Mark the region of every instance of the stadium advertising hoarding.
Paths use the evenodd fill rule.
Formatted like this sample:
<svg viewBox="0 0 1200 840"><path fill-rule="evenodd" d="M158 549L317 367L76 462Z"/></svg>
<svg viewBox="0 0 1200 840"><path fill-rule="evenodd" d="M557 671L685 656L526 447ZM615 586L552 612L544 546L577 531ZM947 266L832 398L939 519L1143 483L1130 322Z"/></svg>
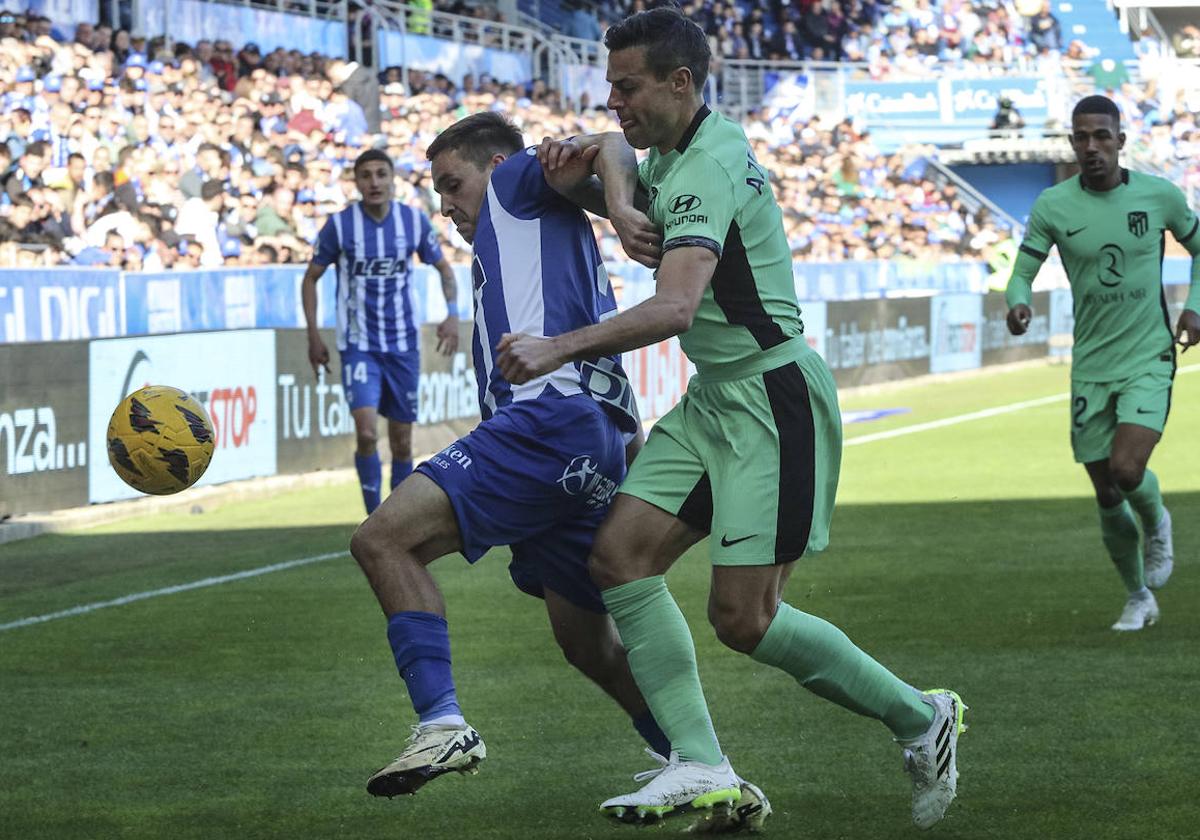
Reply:
<svg viewBox="0 0 1200 840"><path fill-rule="evenodd" d="M87 502L86 472L90 458L86 391L88 362L87 345L82 342L59 342L0 346L0 516L79 505Z"/></svg>
<svg viewBox="0 0 1200 840"><path fill-rule="evenodd" d="M1034 292L1031 299L1033 316L1027 331L1023 336L1011 336L1007 326L1007 314L1009 309L1003 293L992 293L985 296L983 302L982 365L988 365L1008 363L1043 358L1048 355L1051 323L1051 294L1047 292Z"/></svg>
<svg viewBox="0 0 1200 840"><path fill-rule="evenodd" d="M825 358L839 385L854 386L922 375L930 372L930 298L832 301L826 303Z"/></svg>
<svg viewBox="0 0 1200 840"><path fill-rule="evenodd" d="M122 286L123 274L117 271L56 269L33 272L22 269L0 269L0 343L58 341L117 336L125 333L124 291Z"/></svg>
<svg viewBox="0 0 1200 840"><path fill-rule="evenodd" d="M138 493L123 483L108 466L105 443L107 426L113 409L126 395L148 384L168 384L189 392L206 408L214 425L216 448L213 461L199 484L209 484L276 473L276 425L275 338L272 330L249 330L243 331L113 339L90 342L88 349L88 450L102 456L88 459L88 499L95 503L135 497Z"/></svg>
<svg viewBox="0 0 1200 840"><path fill-rule="evenodd" d="M930 299L932 332L930 372L935 373L973 369L980 367L982 346L981 341L983 310L981 294L950 294L937 296Z"/></svg>

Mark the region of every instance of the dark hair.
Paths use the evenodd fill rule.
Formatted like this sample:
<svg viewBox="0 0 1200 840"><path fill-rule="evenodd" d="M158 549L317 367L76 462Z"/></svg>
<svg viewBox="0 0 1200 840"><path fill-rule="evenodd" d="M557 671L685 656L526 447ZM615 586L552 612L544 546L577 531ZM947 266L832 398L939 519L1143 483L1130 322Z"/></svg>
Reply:
<svg viewBox="0 0 1200 840"><path fill-rule="evenodd" d="M215 179L211 179L202 184L200 192L200 196L205 202L221 195L225 192L225 187L223 183Z"/></svg>
<svg viewBox="0 0 1200 840"><path fill-rule="evenodd" d="M610 52L640 46L645 48L646 64L659 80L665 79L671 72L682 66L689 68L694 88L700 91L707 79L711 53L706 36L698 25L685 17L673 3L635 14L610 27L604 37L604 43Z"/></svg>
<svg viewBox="0 0 1200 840"><path fill-rule="evenodd" d="M379 149L369 149L358 156L354 163L353 170L357 176L360 167L372 162L383 162L387 164L390 170L394 171L394 163L387 153Z"/></svg>
<svg viewBox="0 0 1200 840"><path fill-rule="evenodd" d="M501 114L489 111L473 114L455 123L440 133L428 147L426 157L431 161L444 151L458 151L463 159L469 161L482 171L494 154L501 153L507 156L514 154L524 147L523 137L518 129Z"/></svg>
<svg viewBox="0 0 1200 840"><path fill-rule="evenodd" d="M274 263L278 261L278 252L273 246L263 243L258 246L257 251L265 256L269 262Z"/></svg>
<svg viewBox="0 0 1200 840"><path fill-rule="evenodd" d="M1080 100L1075 106L1072 112L1072 121L1077 116L1084 114L1099 114L1111 116L1119 129L1120 125L1120 112L1116 104L1110 98L1100 95L1091 95Z"/></svg>
<svg viewBox="0 0 1200 840"><path fill-rule="evenodd" d="M50 147L48 143L44 141L35 141L28 144L24 151L24 155L35 157L44 157L48 155L50 151Z"/></svg>

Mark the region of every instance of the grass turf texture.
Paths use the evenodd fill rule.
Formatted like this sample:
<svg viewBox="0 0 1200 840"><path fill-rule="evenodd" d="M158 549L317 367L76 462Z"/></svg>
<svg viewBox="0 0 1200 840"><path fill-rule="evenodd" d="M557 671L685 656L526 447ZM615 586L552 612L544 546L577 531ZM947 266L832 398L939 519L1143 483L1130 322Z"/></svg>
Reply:
<svg viewBox="0 0 1200 840"><path fill-rule="evenodd" d="M349 557L0 633L0 836L18 838L357 837L608 838L638 831L608 824L596 810L601 799L634 789L630 774L649 767L634 731L617 707L564 663L553 642L540 603L518 593L506 577L507 551L497 550L473 568L452 557L432 567L447 596L460 700L490 750L478 776L440 778L413 797L377 801L364 792L365 778L399 751L413 717L386 645L384 623L365 582ZM1200 537L1200 453L1189 433L1200 427L1200 375L1179 378L1168 432L1153 460L1176 523L1177 572L1161 595L1162 625L1121 636L1108 629L1123 605L1123 590L1101 547L1089 484L1068 453L1068 402L847 448L831 549L797 567L786 594L791 604L834 621L867 650L919 687L952 687L971 705L960 753L960 797L934 834L944 838L1170 838L1195 836L1195 640L1200 634L1200 582L1193 560ZM695 633L704 685L722 741L741 773L763 786L777 811L767 829L775 837L852 838L914 837L900 755L884 728L808 695L788 677L721 648L703 618L709 571L703 543L679 563L668 579ZM345 548L361 507L356 487L313 489L193 515L167 514L0 547L0 622ZM911 407L910 414L847 428L848 438L1066 390L1066 368L1045 367L850 396L845 408Z"/></svg>

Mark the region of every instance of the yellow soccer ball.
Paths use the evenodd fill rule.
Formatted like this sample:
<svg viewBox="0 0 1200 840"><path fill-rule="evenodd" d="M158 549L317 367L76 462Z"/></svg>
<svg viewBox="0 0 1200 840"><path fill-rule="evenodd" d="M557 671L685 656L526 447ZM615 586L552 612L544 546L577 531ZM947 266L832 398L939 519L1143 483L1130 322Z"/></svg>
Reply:
<svg viewBox="0 0 1200 840"><path fill-rule="evenodd" d="M170 386L147 386L127 396L114 411L108 426L106 439L109 461L117 475L134 489L147 494L166 495L182 491L200 479L211 461L215 446L213 425L203 406L186 392Z"/></svg>

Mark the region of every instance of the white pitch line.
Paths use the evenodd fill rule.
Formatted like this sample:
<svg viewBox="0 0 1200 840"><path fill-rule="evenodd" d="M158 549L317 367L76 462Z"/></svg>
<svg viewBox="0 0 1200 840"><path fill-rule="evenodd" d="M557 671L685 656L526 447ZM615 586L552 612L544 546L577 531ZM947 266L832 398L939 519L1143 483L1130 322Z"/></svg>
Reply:
<svg viewBox="0 0 1200 840"><path fill-rule="evenodd" d="M349 551L340 551L287 561L244 571L195 581L154 590L139 592L106 601L80 605L62 611L24 618L0 625L0 632L46 622L85 614L106 608L120 606L143 600L214 586L346 556Z"/></svg>
<svg viewBox="0 0 1200 840"><path fill-rule="evenodd" d="M843 446L849 446L873 442L992 417L1066 400L1070 398L1069 391L1049 396L995 407L979 411L949 417L855 437L845 440ZM1191 365L1177 369L1176 374L1181 375L1200 371L1200 365Z"/></svg>

